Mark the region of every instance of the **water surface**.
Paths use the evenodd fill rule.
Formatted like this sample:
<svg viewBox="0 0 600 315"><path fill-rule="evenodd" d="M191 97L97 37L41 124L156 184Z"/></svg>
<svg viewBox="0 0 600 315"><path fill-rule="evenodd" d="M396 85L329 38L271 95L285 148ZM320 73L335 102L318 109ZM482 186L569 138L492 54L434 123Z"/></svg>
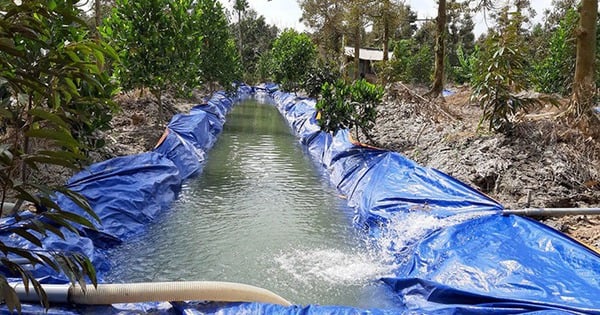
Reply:
<svg viewBox="0 0 600 315"><path fill-rule="evenodd" d="M266 288L297 304L345 305L363 307L389 307L394 304L388 290L378 279L393 272L388 258L366 247L365 237L352 224L352 212L304 152L275 107L253 101L247 101L234 108L215 147L210 151L202 175L186 183L178 200L171 209L150 226L147 233L109 252L114 265L105 282L173 281L178 280L207 280L239 282Z"/></svg>

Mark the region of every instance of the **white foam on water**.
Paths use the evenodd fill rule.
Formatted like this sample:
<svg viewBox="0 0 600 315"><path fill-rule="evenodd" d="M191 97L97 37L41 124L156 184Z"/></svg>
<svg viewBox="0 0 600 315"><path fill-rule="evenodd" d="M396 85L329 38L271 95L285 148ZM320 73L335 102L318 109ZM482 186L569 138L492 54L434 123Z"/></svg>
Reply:
<svg viewBox="0 0 600 315"><path fill-rule="evenodd" d="M460 213L446 217L438 217L426 212L417 212L399 213L392 217L380 238L376 242L376 246L382 251L387 251L389 256L399 252L403 252L410 248L412 245L426 237L431 233L437 230L452 226L477 218L490 215L496 213L493 211L475 211Z"/></svg>
<svg viewBox="0 0 600 315"><path fill-rule="evenodd" d="M349 251L347 252L337 249L297 249L284 253L275 258L279 268L290 275L296 280L307 284L321 282L343 286L347 286L354 285L359 286L374 282L383 277L391 275L395 266L390 258L372 254L368 252Z"/></svg>

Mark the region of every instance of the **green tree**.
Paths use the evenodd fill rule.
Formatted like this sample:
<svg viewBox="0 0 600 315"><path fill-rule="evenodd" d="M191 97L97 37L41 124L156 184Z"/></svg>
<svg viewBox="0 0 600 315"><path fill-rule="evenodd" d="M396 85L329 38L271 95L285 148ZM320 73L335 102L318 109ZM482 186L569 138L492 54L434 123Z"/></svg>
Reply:
<svg viewBox="0 0 600 315"><path fill-rule="evenodd" d="M520 35L523 18L518 11L509 13L507 5L498 14L498 30L491 33L487 39L480 55L479 64L474 68L478 70L473 75L473 90L471 98L478 102L483 111L483 115L479 124L488 121L490 130L506 132L511 131L511 119L519 110L526 110L532 106L539 103L540 99L519 95L531 86L531 77L527 74L528 62L524 47L523 39Z"/></svg>
<svg viewBox="0 0 600 315"><path fill-rule="evenodd" d="M315 62L316 54L316 48L307 34L300 34L292 29L286 29L275 41L271 53L271 71L276 81L282 84L283 88L293 91L297 91L301 84L305 80L307 73L311 70L311 65Z"/></svg>
<svg viewBox="0 0 600 315"><path fill-rule="evenodd" d="M323 54L329 58L334 59L338 58L343 52L342 50L344 29L343 25L345 8L345 2L338 0L298 0L302 13L302 21L312 32L314 39Z"/></svg>
<svg viewBox="0 0 600 315"><path fill-rule="evenodd" d="M535 81L537 90L548 93L559 93L566 96L571 90L573 76L575 68L575 60L576 54L574 42L575 31L579 16L575 9L569 9L563 19L552 33L550 39L547 44L547 56L534 64Z"/></svg>
<svg viewBox="0 0 600 315"><path fill-rule="evenodd" d="M382 87L369 83L363 79L354 81L352 84L347 84L343 80L339 79L332 83L325 83L322 88L322 97L317 104L316 107L320 114L318 121L322 130L328 132L335 132L342 129L349 129L354 128L356 140L360 141L359 130L371 141L370 131L374 125L377 113L376 106L381 103L384 92Z"/></svg>
<svg viewBox="0 0 600 315"><path fill-rule="evenodd" d="M202 13L192 0L151 0L145 1L117 0L116 5L110 17L106 20L102 29L103 34L118 51L121 58L121 63L116 69L116 73L124 89L129 90L137 88L148 88L157 99L159 110L159 120L162 120L162 96L167 89L183 90L184 91L198 85L203 43L199 25Z"/></svg>
<svg viewBox="0 0 600 315"><path fill-rule="evenodd" d="M110 46L88 37L91 32L75 7L76 1L59 1L31 0L16 4L11 1L0 2L0 121L3 125L0 131L2 142L0 146L0 212L6 208L18 209L24 202L29 202L43 212L32 217L23 217L17 214L13 223L7 222L1 229L31 243L33 249L17 248L0 241L0 264L17 277L21 277L27 289L33 287L40 297L43 304L48 307L45 292L33 275L29 265L34 267L44 265L67 275L73 284L78 283L85 289L86 277L96 286L95 271L88 258L82 253L43 250L40 238L53 233L61 238L68 231L78 234L76 226L83 226L94 229L94 224L84 217L60 208L53 200L57 194L63 194L82 208L95 220L99 220L83 197L69 190L62 185L47 185L37 177L42 167L51 166L79 169L86 157L83 125L92 128L107 125L106 119L94 117L95 113L111 111L112 104L109 99L113 92L107 76L102 70L107 56L116 57ZM7 284L5 275L0 275L0 299L11 309L20 310L20 305L13 288ZM33 141L46 141L46 147L42 149L31 146ZM28 263L24 264L18 263L15 257L24 258ZM16 202L9 207L8 198L14 198Z"/></svg>
<svg viewBox="0 0 600 315"><path fill-rule="evenodd" d="M197 14L193 22L198 23L199 37L203 38L199 64L200 68L201 79L204 83L208 83L212 91L214 81L229 91L232 87L232 82L241 78L241 70L239 54L236 49L235 43L229 31L227 19L222 6L218 0L199 0L196 9Z"/></svg>
<svg viewBox="0 0 600 315"><path fill-rule="evenodd" d="M244 81L252 83L258 81L258 63L261 56L271 50L274 41L277 37L278 29L276 26L267 24L263 15L259 16L254 10L251 9L246 11L245 18L241 21L243 34L246 44L242 49L241 60L245 74ZM238 29L238 27L235 23L231 28L234 29Z"/></svg>

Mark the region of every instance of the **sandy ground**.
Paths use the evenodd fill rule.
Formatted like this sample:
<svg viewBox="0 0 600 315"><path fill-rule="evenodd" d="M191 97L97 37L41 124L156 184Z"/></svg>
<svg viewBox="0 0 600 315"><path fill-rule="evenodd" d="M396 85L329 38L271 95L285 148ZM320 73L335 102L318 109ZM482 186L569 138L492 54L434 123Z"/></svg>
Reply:
<svg viewBox="0 0 600 315"><path fill-rule="evenodd" d="M397 85L388 91L384 104L380 105L374 135L374 145L400 152L423 165L438 169L474 187L503 204L506 208L519 209L527 207L600 207L600 143L566 125L556 118L557 109L550 105L542 107L528 114L515 117L516 123L513 131L509 135L492 133L478 127L481 111L478 106L469 101L470 91L465 88L455 88L456 94L430 103L417 95L425 91L406 90L404 86ZM557 218L537 218L546 224L563 232L596 249L600 248L600 216L573 215Z"/></svg>

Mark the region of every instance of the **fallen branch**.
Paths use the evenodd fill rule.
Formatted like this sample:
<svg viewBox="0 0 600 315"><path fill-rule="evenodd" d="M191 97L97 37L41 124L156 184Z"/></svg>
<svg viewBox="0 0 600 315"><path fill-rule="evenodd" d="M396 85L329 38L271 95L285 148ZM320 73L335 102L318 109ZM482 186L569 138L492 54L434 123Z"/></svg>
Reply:
<svg viewBox="0 0 600 315"><path fill-rule="evenodd" d="M417 99L421 101L425 104L430 108L437 111L442 114L449 119L453 121L457 121L457 118L453 115L443 106L436 104L430 100L414 92L408 87L401 82L395 82L398 84L408 92L412 97Z"/></svg>

